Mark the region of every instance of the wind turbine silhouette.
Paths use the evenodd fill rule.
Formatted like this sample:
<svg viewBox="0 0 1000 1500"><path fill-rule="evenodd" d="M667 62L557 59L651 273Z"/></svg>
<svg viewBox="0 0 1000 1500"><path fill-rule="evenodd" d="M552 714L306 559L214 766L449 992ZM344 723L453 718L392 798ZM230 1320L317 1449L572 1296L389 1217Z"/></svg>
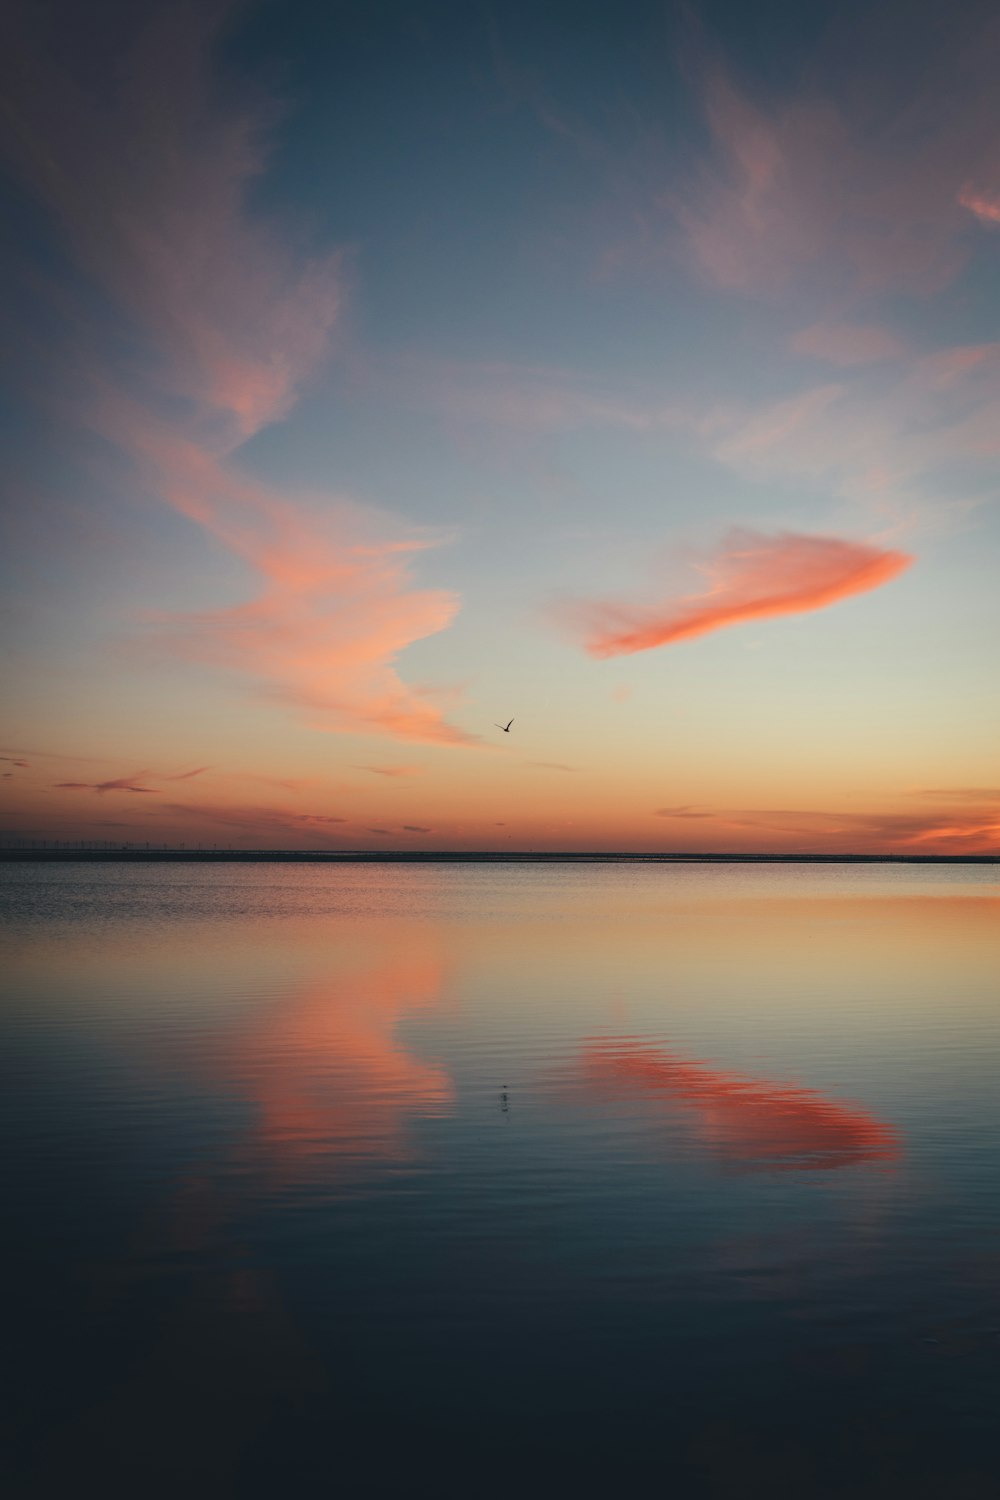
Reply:
<svg viewBox="0 0 1000 1500"><path fill-rule="evenodd" d="M515 720L511 719L506 726L500 724L494 721L496 727L500 728L503 732L508 733L510 732L510 726Z"/></svg>

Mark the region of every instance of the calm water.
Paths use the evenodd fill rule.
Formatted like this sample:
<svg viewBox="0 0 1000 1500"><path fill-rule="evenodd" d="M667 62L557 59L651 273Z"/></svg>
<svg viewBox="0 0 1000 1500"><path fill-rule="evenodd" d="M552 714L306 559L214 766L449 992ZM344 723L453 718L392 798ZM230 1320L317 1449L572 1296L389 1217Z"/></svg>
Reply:
<svg viewBox="0 0 1000 1500"><path fill-rule="evenodd" d="M538 867L94 866L0 867L4 928L5 1338L11 1369L8 1494L66 1496L86 1483L108 1495L565 1495L596 1488L613 1495L991 1497L1000 1493L996 1424L1000 1395L1000 878L991 867Z"/></svg>

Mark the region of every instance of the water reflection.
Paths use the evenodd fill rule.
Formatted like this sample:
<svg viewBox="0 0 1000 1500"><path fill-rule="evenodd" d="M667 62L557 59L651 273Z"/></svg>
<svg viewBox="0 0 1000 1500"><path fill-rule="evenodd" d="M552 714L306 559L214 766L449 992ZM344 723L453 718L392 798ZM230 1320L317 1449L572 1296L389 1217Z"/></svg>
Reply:
<svg viewBox="0 0 1000 1500"><path fill-rule="evenodd" d="M254 1121L243 1142L244 1154L285 1182L334 1173L348 1161L403 1161L411 1154L407 1128L416 1117L439 1114L451 1105L455 1089L446 1068L420 1058L399 1039L403 1019L433 1010L443 1002L444 966L428 935L407 927L390 932L389 954L361 956L348 969L331 961L334 972L291 987L249 1030L237 1034L216 1058L222 1074L217 1083L235 1085L254 1108Z"/></svg>
<svg viewBox="0 0 1000 1500"><path fill-rule="evenodd" d="M12 1143L0 1185L16 1297L9 1339L18 1373L12 1463L28 1494L62 1494L92 1472L126 1495L184 1492L195 1474L214 1495L397 1494L430 1472L442 1494L488 1493L492 1475L548 1495L599 1484L611 1495L673 1486L684 1495L996 1495L995 1426L1000 1205L995 1166L1000 1137L997 890L982 874L914 875L793 871L149 869L48 874L39 890L20 872L0 1040L13 1066L1 1102Z"/></svg>
<svg viewBox="0 0 1000 1500"><path fill-rule="evenodd" d="M674 1117L680 1109L694 1120L701 1140L728 1168L744 1171L802 1171L831 1170L870 1162L893 1163L899 1155L899 1144L893 1130L864 1109L791 1084L746 1077L645 1045L640 1038L605 1038L586 1045L575 1070L579 1086L586 1098L602 1102L643 1101Z"/></svg>

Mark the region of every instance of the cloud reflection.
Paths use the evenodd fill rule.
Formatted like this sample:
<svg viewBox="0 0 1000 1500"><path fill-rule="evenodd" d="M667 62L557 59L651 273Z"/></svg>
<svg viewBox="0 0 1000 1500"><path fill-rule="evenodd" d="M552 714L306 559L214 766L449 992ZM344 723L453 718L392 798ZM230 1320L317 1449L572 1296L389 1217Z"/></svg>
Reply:
<svg viewBox="0 0 1000 1500"><path fill-rule="evenodd" d="M401 1158L408 1155L407 1127L413 1116L438 1114L451 1104L454 1091L448 1072L413 1055L398 1039L397 1030L406 1016L438 1006L443 984L443 964L418 935L404 935L393 945L395 957L308 981L261 1018L258 1025L228 1048L222 1067L255 1107L256 1120L245 1146L279 1178L290 1181L333 1171L335 1161Z"/></svg>
<svg viewBox="0 0 1000 1500"><path fill-rule="evenodd" d="M628 1036L589 1043L579 1061L575 1079L588 1098L599 1102L640 1101L673 1112L676 1108L692 1113L704 1144L728 1167L742 1171L832 1170L864 1163L894 1161L899 1155L898 1141L892 1129L859 1106L786 1083L748 1077L714 1068L702 1061L684 1059L668 1051L652 1049Z"/></svg>

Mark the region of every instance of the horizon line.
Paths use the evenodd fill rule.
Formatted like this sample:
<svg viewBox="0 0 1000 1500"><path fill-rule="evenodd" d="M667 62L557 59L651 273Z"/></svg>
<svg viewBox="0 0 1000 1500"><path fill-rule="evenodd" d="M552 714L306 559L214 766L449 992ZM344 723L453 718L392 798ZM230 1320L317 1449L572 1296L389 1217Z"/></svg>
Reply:
<svg viewBox="0 0 1000 1500"><path fill-rule="evenodd" d="M73 847L68 843L63 847L28 847L0 844L0 862L119 861L225 862L230 861L268 862L295 861L422 863L427 862L570 862L751 863L905 863L937 864L1000 863L1000 851L939 854L904 852L874 852L668 851L457 850L367 849L340 850L318 849L189 848L184 846L149 847L130 845L99 848Z"/></svg>

